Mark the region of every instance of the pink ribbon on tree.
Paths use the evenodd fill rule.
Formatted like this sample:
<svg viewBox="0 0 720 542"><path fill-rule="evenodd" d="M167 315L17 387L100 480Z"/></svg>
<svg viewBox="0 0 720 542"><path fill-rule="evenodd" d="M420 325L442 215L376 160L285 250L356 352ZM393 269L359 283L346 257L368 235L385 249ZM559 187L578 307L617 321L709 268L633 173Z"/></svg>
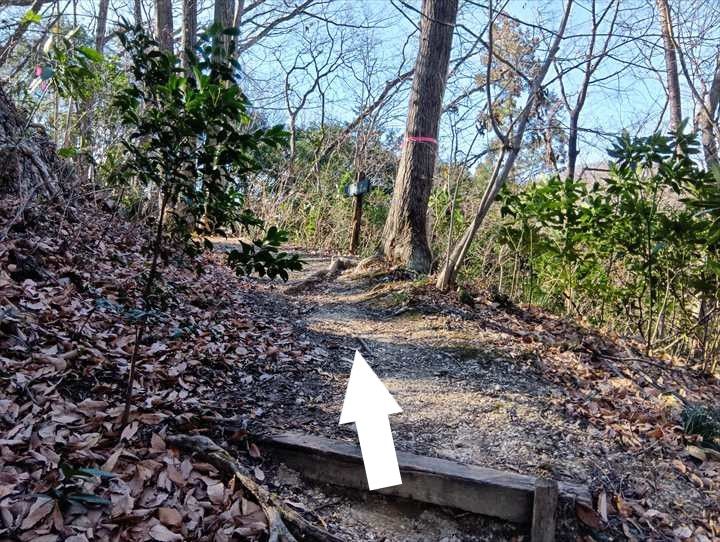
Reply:
<svg viewBox="0 0 720 542"><path fill-rule="evenodd" d="M410 141L422 143L429 143L437 145L437 140L434 138L426 136L411 136L407 135L405 139L405 142Z"/></svg>

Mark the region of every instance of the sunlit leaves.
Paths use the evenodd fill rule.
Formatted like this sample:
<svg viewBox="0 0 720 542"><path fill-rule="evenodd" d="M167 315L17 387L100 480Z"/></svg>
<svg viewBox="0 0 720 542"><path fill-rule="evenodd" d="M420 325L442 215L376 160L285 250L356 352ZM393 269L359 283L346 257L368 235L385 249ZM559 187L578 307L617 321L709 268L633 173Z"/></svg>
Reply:
<svg viewBox="0 0 720 542"><path fill-rule="evenodd" d="M37 12L32 10L28 10L21 19L20 24L40 24L42 21L42 16Z"/></svg>
<svg viewBox="0 0 720 542"><path fill-rule="evenodd" d="M700 147L694 136L680 132L671 136L656 134L646 137L619 136L609 152L613 161L605 178L590 185L584 179L572 180L555 177L514 190L505 190L501 195L504 241L526 257L533 281L531 289L554 301L562 309L569 295L578 295L587 302L600 300L648 340L658 317L659 304L681 303L690 294L701 296L717 287L710 275L716 274L720 236L714 219L719 219L720 199L716 181L694 161Z"/></svg>
<svg viewBox="0 0 720 542"><path fill-rule="evenodd" d="M124 25L118 37L132 60L133 81L115 97L115 105L124 124L132 130L130 137L122 143L125 161L118 161L114 173L116 178L138 179L145 185L157 187L171 203L171 231L185 246L188 253L195 255L209 246L192 234L223 234L244 229L246 233L262 224L244 205L244 175L260 170L258 156L265 148L276 148L285 144L288 134L279 126L266 128L253 126L247 99L237 84L237 72L232 63L231 47L227 50L216 45L221 33L213 27L200 37L197 50L188 54L188 65L181 68L179 59L171 53L160 51L157 43L140 28ZM296 260L285 258L274 250L277 231L271 230L242 254L246 264L243 274L249 269L258 274L287 278L286 269L300 268ZM173 211L175 201L182 204L183 213Z"/></svg>

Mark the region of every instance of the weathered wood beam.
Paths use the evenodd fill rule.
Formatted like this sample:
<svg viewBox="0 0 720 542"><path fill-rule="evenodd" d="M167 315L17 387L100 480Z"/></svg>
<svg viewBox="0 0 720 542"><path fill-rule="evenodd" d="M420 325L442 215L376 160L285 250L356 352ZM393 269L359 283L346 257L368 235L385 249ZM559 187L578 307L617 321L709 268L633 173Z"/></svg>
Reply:
<svg viewBox="0 0 720 542"><path fill-rule="evenodd" d="M408 498L427 503L455 508L518 523L531 523L533 515L533 503L536 487L536 477L506 472L434 458L399 452L398 459L403 483L399 486L382 489L380 493ZM368 490L360 449L350 444L322 437L292 432L266 435L260 438L260 444L271 451L277 458L309 479L349 487ZM591 506L591 497L587 487L561 482L558 486L560 500L578 502L587 506Z"/></svg>
<svg viewBox="0 0 720 542"><path fill-rule="evenodd" d="M537 478L534 493L531 539L532 542L555 542L555 531L557 504L559 493L558 483L554 480Z"/></svg>

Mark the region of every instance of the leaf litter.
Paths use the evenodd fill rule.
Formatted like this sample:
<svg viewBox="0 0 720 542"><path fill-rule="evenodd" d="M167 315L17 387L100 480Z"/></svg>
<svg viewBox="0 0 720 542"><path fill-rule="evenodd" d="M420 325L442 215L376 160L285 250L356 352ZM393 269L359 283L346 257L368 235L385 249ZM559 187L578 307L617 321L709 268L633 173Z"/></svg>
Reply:
<svg viewBox="0 0 720 542"><path fill-rule="evenodd" d="M29 208L0 247L0 462L0 537L31 541L134 540L259 540L267 537L268 519L246 490L217 468L165 443L169 433L207 430L207 420L251 409L245 403L218 405L217 390L240 388L251 394L251 382L238 382L236 368L279 361L308 361L310 345L289 345L289 327L256 320L253 307L244 294L253 285L236 277L212 256L190 261L168 254L157 294L159 315L141 347L130 422L122 428L123 393L135 337L132 315L137 306L147 244L142 227L108 214L99 202L89 198L65 207L59 205ZM14 216L14 200L6 198L0 208L3 222ZM15 262L31 259L36 267L30 274ZM253 470L259 482L265 475L257 464ZM205 266L204 274L196 275L193 270L198 263ZM115 221L109 234L107 221ZM259 460L247 457L250 464Z"/></svg>
<svg viewBox="0 0 720 542"><path fill-rule="evenodd" d="M362 506L319 492L310 485L277 487L276 470L244 430L255 422L354 440L353 429L336 426L353 348L364 349L405 410L394 426L398 448L532 474L550 474L593 486L595 509L577 509L579 526L566 532L589 540L622 537L637 540L716 540L720 535L720 463L705 444L683 434L678 413L684 403L712 404L720 395L719 382L673 360L641 357L631 342L617 337L604 337L533 308L501 306L490 298L479 299L473 310L397 274L361 281L350 272L302 296L288 299L274 286L237 278L213 254L190 261L167 253L157 296L159 313L141 348L130 423L121 428L122 396L135 336L131 313L137 306L147 244L143 227L110 215L99 200L87 198L64 207L30 208L0 246L0 537L24 540L260 540L267 536L268 517L234 479L198 457L167 444L168 436L178 433L208 434L233 448L259 484L270 484L310 521L329 524L352 539L410 539L394 515L373 529L370 524L388 511L388 503ZM12 198L0 203L1 218L15 216ZM422 541L422 528L440 523L433 515L413 527ZM468 540L459 530L451 539Z"/></svg>

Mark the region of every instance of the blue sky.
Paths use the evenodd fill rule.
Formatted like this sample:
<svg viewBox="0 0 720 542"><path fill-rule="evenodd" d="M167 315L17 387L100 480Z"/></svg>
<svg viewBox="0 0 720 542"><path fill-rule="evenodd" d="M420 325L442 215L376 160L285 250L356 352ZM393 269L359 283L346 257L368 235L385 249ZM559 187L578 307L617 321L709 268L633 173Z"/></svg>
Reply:
<svg viewBox="0 0 720 542"><path fill-rule="evenodd" d="M387 80L412 67L416 53L416 33L412 35L420 15L397 0L327 0L324 7L312 8L311 13L327 16L341 25L323 23L317 18L307 18L302 25L288 23L279 27L278 31L244 53L241 62L247 75L246 90L257 107L263 110L270 121L286 123L288 118L284 101L284 72L312 41L321 59L337 57L340 41L344 41L341 65L338 70L324 79L321 88L326 93L325 114L328 121L345 122L354 118L367 94L361 82L367 78L371 84L370 94L375 97ZM592 130L581 133L581 162L593 164L604 159L609 135L626 129L633 133L647 133L667 125L662 115L666 93L657 74L643 68L641 64L663 68L662 50L658 47L657 24L646 0L622 0L623 37L614 42L613 59L602 64L597 73L602 82L591 86L580 127ZM561 0L510 0L505 8L510 15L528 23L527 32L541 40L536 56L543 57L549 35L536 27L557 28L562 8ZM447 114L442 118L439 151L445 160L452 157L452 122L463 118L458 139L460 156L467 151L475 135L474 120L485 102L482 92L461 104L455 115ZM452 58L466 54L474 40L470 33L480 31L487 22L487 11L479 0L462 0ZM567 32L572 38L565 41L559 55L561 62L568 63L584 54L590 21L589 0L579 0L574 7ZM477 52L450 79L445 99L446 103L473 86L473 77L484 68ZM409 84L405 84L383 112L381 127L401 134L404 129ZM316 124L320 119L321 101L316 88L298 117L300 125ZM313 81L307 74L297 73L289 80L296 102ZM95 3L84 0L80 3L79 24L92 24ZM573 73L564 80L569 95L574 93L581 74ZM115 14L128 14L126 0L110 0ZM492 133L476 138L474 152L491 143ZM270 5L291 6L299 1L269 0ZM210 16L212 2L201 2L205 7L201 20ZM176 2L176 29L180 24L179 2ZM677 0L673 5L690 4L699 0ZM419 9L420 0L406 2ZM243 31L251 35L254 29L250 24ZM553 83L549 88L559 94L559 86ZM689 92L685 87L686 105L690 103ZM598 0L600 10L608 0ZM632 41L640 36L645 36L642 42ZM311 58L301 55L301 63ZM691 116L688 105L684 116ZM637 66L627 66L630 60Z"/></svg>
<svg viewBox="0 0 720 542"><path fill-rule="evenodd" d="M613 75L621 68L620 59L631 60L638 56L637 44L629 43L614 50L617 60L602 64L595 76L607 79L600 84L592 86L581 119L581 125L601 133L613 134L625 129L644 134L657 128L665 102L663 86L656 76L643 70L626 68L623 72ZM416 41L411 41L406 48L407 54L404 64L401 50L420 15L410 10L404 11L409 20L388 0L367 0L361 3L344 3L352 19L373 21L375 28L363 31L366 38L376 44L373 51L377 72L373 78L376 89L399 72L412 66L416 52ZM271 109L278 107L276 119L281 122L287 116L272 97L282 90L283 79L276 68L275 53L263 48L251 51L242 59L248 74L262 82L254 89L256 102ZM330 86L326 111L328 119L344 121L354 118L358 107L357 84L351 74L362 70L362 62L356 61L339 75ZM507 12L532 24L556 28L560 18L561 2L526 1L510 1ZM471 87L473 76L484 68L475 54L450 81L446 96L446 102ZM590 163L603 160L609 137L587 132L581 135L581 158ZM477 110L484 104L483 94L479 93L465 103L454 117L467 119L460 146L468 146L474 134L473 125ZM388 108L385 127L400 132L404 129L408 84ZM484 27L488 12L475 5L464 4L458 22L469 29ZM587 8L582 1L573 9L567 35L581 35L588 31L590 20ZM288 66L299 47L302 36L293 34L276 38ZM455 37L453 57L457 58L466 53L473 37L460 28ZM451 152L450 114L443 117L440 153L447 158ZM317 122L320 108L319 100L311 98L300 118L304 124ZM582 48L586 40L578 38L574 48L569 41L561 50L560 57L575 57L583 53ZM644 19L642 31L653 28L654 21L634 15L629 8L623 15L635 21ZM581 73L566 76L565 84L569 94L573 94ZM541 38L538 56L543 57L548 34L528 28L532 34ZM476 150L489 142L493 136L489 133L476 142ZM302 92L310 82L299 78L294 82L298 91ZM654 51L655 61L662 60L656 56L662 51ZM550 86L559 93L558 84Z"/></svg>

